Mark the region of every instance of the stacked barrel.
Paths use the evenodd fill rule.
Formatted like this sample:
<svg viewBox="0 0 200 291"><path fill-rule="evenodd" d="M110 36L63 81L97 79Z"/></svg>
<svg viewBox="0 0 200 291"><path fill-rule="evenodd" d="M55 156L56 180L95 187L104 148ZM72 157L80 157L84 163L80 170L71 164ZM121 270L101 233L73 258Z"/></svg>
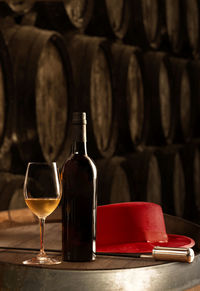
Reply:
<svg viewBox="0 0 200 291"><path fill-rule="evenodd" d="M187 218L198 222L200 210L200 159L199 155L200 121L200 32L200 5L198 0L100 0L22 1L20 5L15 1L10 0L0 7L0 25L1 35L0 60L1 64L0 71L0 119L0 166L2 173L0 188L5 188L7 184L14 185L6 199L5 208L9 208L14 201L13 194L19 185L18 181L22 178L28 161L57 161L60 167L70 153L71 135L70 121L72 111L86 111L88 118L88 152L96 162L98 173L98 204L140 200L158 203L163 207L164 212ZM11 176L16 183L10 183Z"/></svg>

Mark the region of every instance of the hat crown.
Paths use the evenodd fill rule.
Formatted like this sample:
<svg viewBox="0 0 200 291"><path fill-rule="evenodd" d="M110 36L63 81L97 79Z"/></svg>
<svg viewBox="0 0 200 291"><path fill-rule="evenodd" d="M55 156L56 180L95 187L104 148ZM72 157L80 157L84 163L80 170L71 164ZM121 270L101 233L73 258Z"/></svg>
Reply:
<svg viewBox="0 0 200 291"><path fill-rule="evenodd" d="M166 230L162 208L158 205L153 203L147 202L128 202L126 203L122 203L99 206L97 210L97 245L110 245L123 243L146 242L168 242L168 236Z"/></svg>

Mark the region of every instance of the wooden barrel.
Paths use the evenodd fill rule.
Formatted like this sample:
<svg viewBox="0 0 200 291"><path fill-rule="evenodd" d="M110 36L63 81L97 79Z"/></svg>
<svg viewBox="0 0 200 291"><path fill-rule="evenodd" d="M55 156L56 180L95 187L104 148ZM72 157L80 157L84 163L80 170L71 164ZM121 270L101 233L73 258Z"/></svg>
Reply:
<svg viewBox="0 0 200 291"><path fill-rule="evenodd" d="M14 83L12 66L7 46L3 37L2 33L0 31L0 170L9 170L11 166L11 160L12 160L10 151L12 143L12 139L14 120L13 121L14 106L13 108L14 100Z"/></svg>
<svg viewBox="0 0 200 291"><path fill-rule="evenodd" d="M198 175L200 171L200 142L199 142L196 144L197 148L195 154L195 169L194 176L195 178L194 182L195 186L194 185L195 193L195 203L196 215L194 221L199 224L200 224L200 194L199 196L200 188L199 175ZM195 207L192 207L192 211L194 208Z"/></svg>
<svg viewBox="0 0 200 291"><path fill-rule="evenodd" d="M35 1L33 0L22 0L24 1L19 0L15 1L17 0L8 0L6 1L8 5L13 12L18 15L22 15L27 13L28 12L33 8Z"/></svg>
<svg viewBox="0 0 200 291"><path fill-rule="evenodd" d="M164 147L154 153L156 154L160 170L162 187L162 200L163 212L167 213L182 217L184 215L186 204L185 205L186 199L186 192L185 179L183 170L183 166L181 161L179 152L179 148L173 147Z"/></svg>
<svg viewBox="0 0 200 291"><path fill-rule="evenodd" d="M34 20L34 24L39 27L49 29L65 32L69 30L74 29L83 32L86 28L92 16L93 12L93 0L65 0L61 1L38 1L35 6L35 10L37 13L36 19ZM29 19L31 23L31 16Z"/></svg>
<svg viewBox="0 0 200 291"><path fill-rule="evenodd" d="M198 213L200 209L200 201L199 197L200 189L200 158L199 149L198 145L193 143L194 144L189 144L184 146L180 148L180 155L183 167L185 184L186 193L185 202L186 205L184 213L184 217L190 220L197 221L198 217Z"/></svg>
<svg viewBox="0 0 200 291"><path fill-rule="evenodd" d="M117 103L118 117L118 131L117 152L123 152L132 151L133 149L138 147L142 147L144 140L145 131L144 96L143 79L141 67L141 53L139 48L127 45L118 44L114 43L111 48L112 53L113 67L113 78L115 99Z"/></svg>
<svg viewBox="0 0 200 291"><path fill-rule="evenodd" d="M70 64L64 41L60 34L50 31L40 30L33 27L17 25L4 30L4 35L7 41L14 68L16 97L15 104L16 108L14 117L15 123L15 137L20 153L21 157L25 162L33 160L40 160L44 159L50 161L57 159L63 151L67 150L68 123L72 109L71 89L72 83Z"/></svg>
<svg viewBox="0 0 200 291"><path fill-rule="evenodd" d="M106 11L113 33L117 38L122 39L124 38L126 34L130 24L130 19L131 15L130 8L130 1L128 0L105 0L106 7Z"/></svg>
<svg viewBox="0 0 200 291"><path fill-rule="evenodd" d="M13 15L13 12L6 2L7 1L0 1L0 14L1 20L8 16Z"/></svg>
<svg viewBox="0 0 200 291"><path fill-rule="evenodd" d="M142 152L136 152L132 154L126 156L126 161L122 165L126 172L128 178L131 191L131 201L143 201L152 202L162 205L161 180L160 171L158 165L157 159L152 150L145 150Z"/></svg>
<svg viewBox="0 0 200 291"><path fill-rule="evenodd" d="M167 39L167 41L172 52L176 53L180 53L183 48L183 47L185 40L186 31L185 30L185 24L183 10L183 2L185 1L179 0L164 0L164 7L165 15L164 15L166 31Z"/></svg>
<svg viewBox="0 0 200 291"><path fill-rule="evenodd" d="M14 209L10 210L0 211L0 229L7 229L11 227L24 225L28 225L32 224L37 221L37 219L35 215L27 208L22 208L18 209Z"/></svg>
<svg viewBox="0 0 200 291"><path fill-rule="evenodd" d="M131 201L130 191L129 184L128 182L126 173L121 164L126 160L122 157L116 156L109 159L105 159L97 160L96 163L98 175L98 205L114 203L126 202Z"/></svg>
<svg viewBox="0 0 200 291"><path fill-rule="evenodd" d="M98 0L94 2L94 7L92 17L90 21L86 30L87 34L95 36L106 36L110 38L116 38L123 39L125 36L130 24L131 14L130 3L132 2L129 0Z"/></svg>
<svg viewBox="0 0 200 291"><path fill-rule="evenodd" d="M72 34L74 35L66 35L66 43L70 56L73 72L76 101L75 109L78 111L86 111L88 118L88 128L87 132L88 136L88 149L93 158L102 157L111 157L116 149L117 127L116 100L114 100L112 81L111 60L111 54L109 45L104 38L94 37L83 35Z"/></svg>
<svg viewBox="0 0 200 291"><path fill-rule="evenodd" d="M0 206L0 210L24 208L26 205L24 201L23 191L24 177L23 175L16 175L6 172L0 172L1 179L0 182L0 199L1 201Z"/></svg>
<svg viewBox="0 0 200 291"><path fill-rule="evenodd" d="M0 288L4 290L59 290L57 289L70 291L81 290L111 291L122 290L185 290L194 286L194 284L200 284L199 273L200 261L199 248L200 226L179 218L165 215L166 226L169 233L186 235L196 240L196 249L194 262L191 264L176 262L157 261L150 258L143 258L117 257L97 255L96 260L91 262L63 262L59 265L41 266L26 266L21 263L25 260L33 257L38 253L39 247L39 226L35 224L23 226L17 225L0 231L1 240L0 245L1 249L0 256ZM61 247L62 227L61 223L47 223L45 234L45 250L52 250L47 252L50 257L61 257ZM155 281L151 278L159 271L159 275ZM172 278L176 274L176 280L170 280L167 278ZM20 216L25 217L26 213L22 211Z"/></svg>
<svg viewBox="0 0 200 291"><path fill-rule="evenodd" d="M191 87L191 91L193 103L192 107L193 113L194 122L193 125L193 137L198 138L200 137L200 126L199 128L200 120L200 84L199 80L200 76L200 61L198 60L190 60L188 64L188 69Z"/></svg>
<svg viewBox="0 0 200 291"><path fill-rule="evenodd" d="M172 92L170 72L170 64L168 58L166 54L161 52L148 52L143 55L144 65L144 85L145 91L146 113L146 118L148 121L149 126L147 136L147 143L153 145L157 145L168 144L172 143L174 135L174 114L173 109L174 105L172 101Z"/></svg>
<svg viewBox="0 0 200 291"><path fill-rule="evenodd" d="M132 23L127 35L127 41L139 46L146 47L159 48L161 44L162 36L162 24L161 1L157 0L135 0L131 2Z"/></svg>
<svg viewBox="0 0 200 291"><path fill-rule="evenodd" d="M186 59L175 58L171 57L170 60L171 71L172 91L172 105L175 111L174 113L175 117L175 129L174 142L178 143L182 142L186 142L190 141L193 135L193 127L194 123L195 111L193 103L193 96L191 90L191 85L188 68L188 60Z"/></svg>
<svg viewBox="0 0 200 291"><path fill-rule="evenodd" d="M187 1L188 0L184 1L184 5L186 28L187 36L189 44L194 56L197 57L199 56L200 42L200 4L198 0L191 0Z"/></svg>

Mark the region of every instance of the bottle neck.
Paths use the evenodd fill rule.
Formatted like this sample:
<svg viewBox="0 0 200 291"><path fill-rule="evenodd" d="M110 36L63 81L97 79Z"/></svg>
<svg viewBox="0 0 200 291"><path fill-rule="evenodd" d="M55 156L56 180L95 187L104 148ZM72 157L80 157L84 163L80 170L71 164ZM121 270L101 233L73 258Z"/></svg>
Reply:
<svg viewBox="0 0 200 291"><path fill-rule="evenodd" d="M87 155L87 148L86 141L87 143L86 132L86 125L84 124L73 124L73 154L78 154Z"/></svg>

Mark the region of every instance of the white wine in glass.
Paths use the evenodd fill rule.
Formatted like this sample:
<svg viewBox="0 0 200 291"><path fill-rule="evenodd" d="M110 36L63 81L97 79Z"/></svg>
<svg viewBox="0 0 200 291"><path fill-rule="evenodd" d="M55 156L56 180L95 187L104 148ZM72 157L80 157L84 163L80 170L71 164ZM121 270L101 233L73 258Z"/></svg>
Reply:
<svg viewBox="0 0 200 291"><path fill-rule="evenodd" d="M48 264L48 265L61 263L61 260L57 260L56 258L52 258L48 257L44 250L44 231L45 221L46 217L52 213L57 207L60 201L61 197L61 187L58 168L55 162L49 163L30 162L27 167L24 184L24 198L27 205L32 212L38 217L40 225L40 250L39 254L35 257L30 259L23 262L23 264Z"/></svg>

